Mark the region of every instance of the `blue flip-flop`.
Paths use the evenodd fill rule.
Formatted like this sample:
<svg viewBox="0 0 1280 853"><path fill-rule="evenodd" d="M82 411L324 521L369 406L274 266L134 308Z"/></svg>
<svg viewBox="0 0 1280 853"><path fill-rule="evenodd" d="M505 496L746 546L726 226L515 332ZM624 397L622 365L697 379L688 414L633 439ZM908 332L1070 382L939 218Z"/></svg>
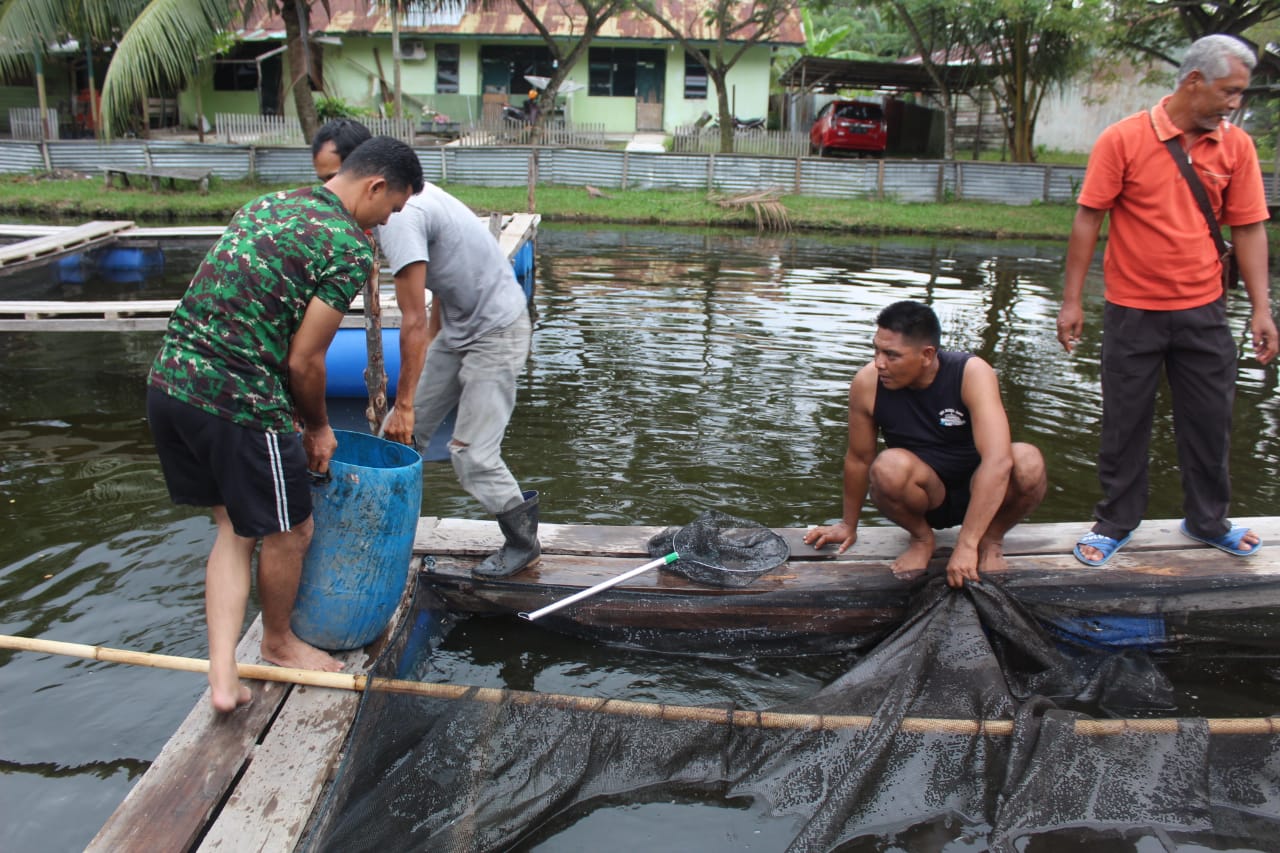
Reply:
<svg viewBox="0 0 1280 853"><path fill-rule="evenodd" d="M1090 532L1079 539L1073 551L1073 555L1082 563L1091 567L1101 567L1111 559L1117 551L1130 541L1132 533L1118 540L1098 533ZM1081 550L1082 545L1091 547L1102 553L1101 559L1091 560L1085 557Z"/></svg>
<svg viewBox="0 0 1280 853"><path fill-rule="evenodd" d="M1189 538L1218 549L1234 556L1249 556L1258 552L1263 544L1261 540L1250 548L1242 547L1241 542L1244 535L1249 532L1250 528L1243 526L1232 526L1230 530L1216 537L1201 537L1189 531L1184 519L1180 526L1181 533Z"/></svg>

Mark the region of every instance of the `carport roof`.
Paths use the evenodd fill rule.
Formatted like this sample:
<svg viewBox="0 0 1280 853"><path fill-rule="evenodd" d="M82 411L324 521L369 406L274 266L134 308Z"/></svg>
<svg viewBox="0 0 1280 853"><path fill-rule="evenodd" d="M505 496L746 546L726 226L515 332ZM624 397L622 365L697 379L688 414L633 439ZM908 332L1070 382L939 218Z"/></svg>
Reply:
<svg viewBox="0 0 1280 853"><path fill-rule="evenodd" d="M780 76L780 83L787 88L804 90L821 89L854 89L858 88L910 92L937 93L939 89L925 68L918 64L833 59L810 56L803 56ZM972 88L976 71L982 70L971 65L944 65L948 85L957 90Z"/></svg>

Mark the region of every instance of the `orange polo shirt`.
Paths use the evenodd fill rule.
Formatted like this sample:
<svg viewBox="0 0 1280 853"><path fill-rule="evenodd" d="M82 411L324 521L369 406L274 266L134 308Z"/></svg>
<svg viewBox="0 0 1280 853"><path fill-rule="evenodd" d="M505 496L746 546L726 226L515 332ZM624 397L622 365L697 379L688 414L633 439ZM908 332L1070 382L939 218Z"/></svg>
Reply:
<svg viewBox="0 0 1280 853"><path fill-rule="evenodd" d="M1164 140L1182 135L1166 113L1167 97L1149 111L1140 112L1109 126L1098 138L1091 153L1078 202L1081 206L1109 211L1110 224L1104 259L1105 299L1120 306L1149 310L1181 310L1205 305L1222 295L1221 264L1207 224ZM1268 219L1264 185L1254 143L1245 131L1225 121L1198 140L1189 154L1221 225L1246 225Z"/></svg>

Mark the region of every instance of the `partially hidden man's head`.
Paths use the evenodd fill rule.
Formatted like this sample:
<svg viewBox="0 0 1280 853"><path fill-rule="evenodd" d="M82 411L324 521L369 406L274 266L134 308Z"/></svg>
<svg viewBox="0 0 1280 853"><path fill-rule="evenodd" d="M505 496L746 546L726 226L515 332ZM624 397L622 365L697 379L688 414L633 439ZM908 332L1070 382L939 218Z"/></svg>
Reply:
<svg viewBox="0 0 1280 853"><path fill-rule="evenodd" d="M326 182L337 174L346 158L361 144L371 138L372 134L366 126L359 122L349 119L334 119L321 126L312 140L311 150L315 172L321 182Z"/></svg>
<svg viewBox="0 0 1280 853"><path fill-rule="evenodd" d="M899 301L884 308L877 317L877 330L873 339L874 361L881 383L887 388L894 389L914 386L931 380L941 336L940 324L934 311L926 305L912 301Z"/></svg>
<svg viewBox="0 0 1280 853"><path fill-rule="evenodd" d="M424 180L420 162L413 148L402 141L388 136L375 136L358 145L343 161L338 173L324 185L336 193L360 226L366 229L385 223L390 216L402 208L410 196L422 191Z"/></svg>
<svg viewBox="0 0 1280 853"><path fill-rule="evenodd" d="M1244 92L1257 61L1253 50L1239 39L1228 35L1217 34L1201 37L1189 47L1177 74L1177 91L1186 98L1194 121L1201 130L1212 131L1233 112L1240 108Z"/></svg>

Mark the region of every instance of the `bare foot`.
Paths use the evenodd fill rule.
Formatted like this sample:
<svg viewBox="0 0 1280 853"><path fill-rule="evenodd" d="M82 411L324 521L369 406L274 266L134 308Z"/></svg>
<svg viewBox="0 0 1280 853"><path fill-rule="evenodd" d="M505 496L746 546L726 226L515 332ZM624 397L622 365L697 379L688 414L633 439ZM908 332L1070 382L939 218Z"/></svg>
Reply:
<svg viewBox="0 0 1280 853"><path fill-rule="evenodd" d="M1003 553L1003 546L1001 541L994 542L983 542L979 545L978 570L981 573L1006 571L1008 567L1007 559Z"/></svg>
<svg viewBox="0 0 1280 853"><path fill-rule="evenodd" d="M913 536L907 549L892 564L891 569L895 574L918 571L926 569L935 549L935 538L931 535L926 538L917 538Z"/></svg>
<svg viewBox="0 0 1280 853"><path fill-rule="evenodd" d="M300 669L336 672L344 669L344 664L327 653L303 641L290 631L284 637L269 641L265 636L260 647L260 653L265 660L278 666Z"/></svg>
<svg viewBox="0 0 1280 853"><path fill-rule="evenodd" d="M252 695L248 687L240 683L238 674L233 663L230 669L224 672L221 668L210 668L209 677L212 704L216 712L224 714L251 703Z"/></svg>

